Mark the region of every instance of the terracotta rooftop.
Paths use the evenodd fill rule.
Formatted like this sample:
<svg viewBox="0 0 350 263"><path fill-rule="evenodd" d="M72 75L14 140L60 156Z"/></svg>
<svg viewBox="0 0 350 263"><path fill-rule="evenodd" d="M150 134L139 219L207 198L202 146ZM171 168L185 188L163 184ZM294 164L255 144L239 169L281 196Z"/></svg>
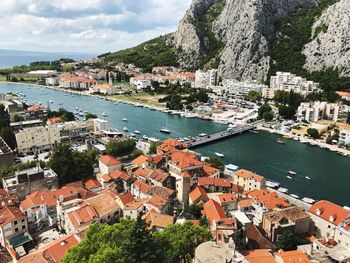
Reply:
<svg viewBox="0 0 350 263"><path fill-rule="evenodd" d="M124 206L133 201L134 201L134 199L131 193L132 192L129 192L122 194L118 196L118 197Z"/></svg>
<svg viewBox="0 0 350 263"><path fill-rule="evenodd" d="M141 180L136 180L132 185L134 186L132 187L139 189L140 192L144 194L147 194L148 192L152 187L152 186L148 184Z"/></svg>
<svg viewBox="0 0 350 263"><path fill-rule="evenodd" d="M152 209L146 213L146 214L142 216L146 223L148 223L150 228L152 229L154 227L164 228L174 223L174 217L172 216L157 213L154 209Z"/></svg>
<svg viewBox="0 0 350 263"><path fill-rule="evenodd" d="M11 206L6 206L8 207L4 207L0 208L0 227L3 227L15 220L21 219L25 219L26 217L26 216L19 208Z"/></svg>
<svg viewBox="0 0 350 263"><path fill-rule="evenodd" d="M49 262L53 261L53 262L57 263L61 262L65 254L68 250L68 249L72 248L78 244L79 242L77 238L73 235L66 237L65 238L65 239L48 248L48 249L44 251L44 256Z"/></svg>
<svg viewBox="0 0 350 263"><path fill-rule="evenodd" d="M110 155L104 155L100 157L99 160L101 162L105 165L110 167L111 166L115 166L121 164L121 162L116 158Z"/></svg>
<svg viewBox="0 0 350 263"><path fill-rule="evenodd" d="M266 189L258 190L260 189L256 189L251 191L245 192L245 196L252 198L256 201L261 203L264 207L268 209L272 209L290 207L291 205L283 198L279 198L276 192L269 192L268 188Z"/></svg>
<svg viewBox="0 0 350 263"><path fill-rule="evenodd" d="M250 248L253 249L275 249L275 246L271 241L264 237L265 232L264 231L264 230L253 224L249 224L251 225L246 226L246 236L249 242Z"/></svg>
<svg viewBox="0 0 350 263"><path fill-rule="evenodd" d="M241 169L239 170L234 172L235 175L240 177L247 178L260 182L264 180L264 177L256 174L247 170L243 169Z"/></svg>
<svg viewBox="0 0 350 263"><path fill-rule="evenodd" d="M266 249L258 249L256 250L250 250L242 251L241 253L249 262L250 263L276 263L275 259L274 258L270 252Z"/></svg>
<svg viewBox="0 0 350 263"><path fill-rule="evenodd" d="M149 158L147 156L141 155L140 156L133 160L132 162L134 165L138 165L140 166L145 163L147 162L145 161Z"/></svg>
<svg viewBox="0 0 350 263"><path fill-rule="evenodd" d="M203 207L202 214L204 214L207 218L210 223L211 223L215 220L218 220L226 217L225 213L223 209L220 205L219 203L214 200L211 199L205 203Z"/></svg>
<svg viewBox="0 0 350 263"><path fill-rule="evenodd" d="M286 251L280 250L276 255L276 256L281 258L283 263L309 263L310 261L307 256L303 251L296 251L298 250L292 251Z"/></svg>
<svg viewBox="0 0 350 263"><path fill-rule="evenodd" d="M226 178L213 178L203 177L199 177L198 180L198 185L203 186L205 185L219 187L227 188L231 188L232 186L232 182L230 179Z"/></svg>
<svg viewBox="0 0 350 263"><path fill-rule="evenodd" d="M205 177L209 177L216 174L220 172L220 170L211 166L211 165L206 164L205 166L204 164L203 170L203 174Z"/></svg>
<svg viewBox="0 0 350 263"><path fill-rule="evenodd" d="M102 187L102 186L98 181L97 179L92 177L93 178L88 178L83 180L84 188L85 188L89 190L96 188Z"/></svg>
<svg viewBox="0 0 350 263"><path fill-rule="evenodd" d="M66 214L71 223L75 229L82 225L92 222L93 220L98 218L98 215L96 211L93 207L94 206L89 205L83 201L80 205L80 208L77 209Z"/></svg>
<svg viewBox="0 0 350 263"><path fill-rule="evenodd" d="M350 217L350 211L345 209L344 208L329 201L325 200L321 200L310 207L309 212L315 215L320 217L325 220L335 225L339 225L341 223L346 219Z"/></svg>
<svg viewBox="0 0 350 263"><path fill-rule="evenodd" d="M167 180L167 179L170 175L160 170L156 169L152 169L145 167L146 168L140 167L133 172L135 176L142 177L146 179L151 179L156 181L160 183L162 183Z"/></svg>
<svg viewBox="0 0 350 263"><path fill-rule="evenodd" d="M99 217L102 217L111 213L112 213L118 209L119 209L119 206L115 200L115 195L111 193L106 192L97 196L87 199L86 198L86 202L94 208L97 213Z"/></svg>
<svg viewBox="0 0 350 263"><path fill-rule="evenodd" d="M225 193L218 195L218 197L220 201L221 204L233 202L237 202L237 200L233 194L231 193Z"/></svg>

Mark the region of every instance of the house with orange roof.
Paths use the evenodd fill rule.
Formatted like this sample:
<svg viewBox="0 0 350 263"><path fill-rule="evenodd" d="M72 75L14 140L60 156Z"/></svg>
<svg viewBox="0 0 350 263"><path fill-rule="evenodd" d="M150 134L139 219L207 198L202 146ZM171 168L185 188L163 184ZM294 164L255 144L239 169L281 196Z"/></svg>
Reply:
<svg viewBox="0 0 350 263"><path fill-rule="evenodd" d="M13 206L7 206L0 208L0 243L2 247L13 247L13 249L17 248L12 246L16 237L28 234L28 229L27 218L25 214L18 208ZM15 244L15 246L17 245L19 244Z"/></svg>
<svg viewBox="0 0 350 263"><path fill-rule="evenodd" d="M125 217L129 217L136 220L138 216L142 213L145 213L147 210L145 206L145 203L149 200L147 199L138 199L140 200L135 200L125 205L123 211L123 216Z"/></svg>
<svg viewBox="0 0 350 263"><path fill-rule="evenodd" d="M18 197L16 195L10 194L4 189L0 189L0 208L4 207L5 206L17 206L19 203Z"/></svg>
<svg viewBox="0 0 350 263"><path fill-rule="evenodd" d="M253 221L255 225L261 226L261 225L263 221L263 215L268 212L272 210L286 208L292 206L288 203L286 199L278 197L277 193L275 192L270 192L269 190L265 189L261 190L257 189L254 190L245 192L245 197L247 198L251 198L254 200L252 214L254 216Z"/></svg>
<svg viewBox="0 0 350 263"><path fill-rule="evenodd" d="M47 123L48 125L52 125L63 122L63 119L60 117L55 117L51 118L48 118Z"/></svg>
<svg viewBox="0 0 350 263"><path fill-rule="evenodd" d="M103 174L98 174L97 177L98 180L102 185L104 189L111 188L115 188L118 192L122 192L128 190L134 180L134 179L128 172L119 170L113 170L111 173L102 175Z"/></svg>
<svg viewBox="0 0 350 263"><path fill-rule="evenodd" d="M257 189L262 189L266 188L266 181L264 177L256 174L250 171L243 169L239 169L241 170L235 171L233 173L233 184L244 187L244 190L247 191Z"/></svg>
<svg viewBox="0 0 350 263"><path fill-rule="evenodd" d="M221 205L226 213L228 213L232 211L237 210L238 201L234 195L233 193L220 193L222 194L218 194L217 196L219 204Z"/></svg>
<svg viewBox="0 0 350 263"><path fill-rule="evenodd" d="M310 206L309 213L314 225L312 233L317 237L322 237L330 239L334 239L342 243L350 245L350 237L349 233L350 229L350 211L338 205L326 200L322 200Z"/></svg>
<svg viewBox="0 0 350 263"><path fill-rule="evenodd" d="M340 145L344 145L349 146L350 144L350 124L349 124L342 126L339 130L339 143Z"/></svg>
<svg viewBox="0 0 350 263"><path fill-rule="evenodd" d="M231 179L227 178L215 178L203 177L199 177L197 180L198 185L199 185L204 188L207 192L232 192L232 183Z"/></svg>
<svg viewBox="0 0 350 263"><path fill-rule="evenodd" d="M124 209L125 206L129 203L133 201L134 201L133 194L132 196L131 192L126 192L128 193L121 194L116 197L116 201L120 208L123 209Z"/></svg>
<svg viewBox="0 0 350 263"><path fill-rule="evenodd" d="M175 150L182 150L187 148L185 144L175 139L171 138L164 140L157 148L157 154L159 155L168 154Z"/></svg>
<svg viewBox="0 0 350 263"><path fill-rule="evenodd" d="M140 155L139 157L135 158L132 162L132 164L138 167L142 167L142 166L147 164L147 162L146 162L148 158L148 157L144 155Z"/></svg>
<svg viewBox="0 0 350 263"><path fill-rule="evenodd" d="M84 188L93 192L98 192L102 190L102 186L96 178L92 177L85 179L83 181Z"/></svg>
<svg viewBox="0 0 350 263"><path fill-rule="evenodd" d="M34 262L37 263L60 263L62 260L65 254L69 249L74 247L81 241L82 237L77 234L71 234L73 235L64 236L47 244L31 253L19 259L17 263L30 263Z"/></svg>
<svg viewBox="0 0 350 263"><path fill-rule="evenodd" d="M144 199L149 197L148 192L152 187L152 186L141 180L136 180L131 186L131 192L134 197L134 198L139 199Z"/></svg>
<svg viewBox="0 0 350 263"><path fill-rule="evenodd" d="M169 225L173 224L174 222L174 217L169 215L159 213L153 209L152 209L142 216L142 219L149 225L149 229L153 230L154 231L161 231Z"/></svg>
<svg viewBox="0 0 350 263"><path fill-rule="evenodd" d="M239 211L248 213L252 211L254 208L253 206L255 202L253 198L242 198L240 199L239 199L237 204L237 208Z"/></svg>
<svg viewBox="0 0 350 263"><path fill-rule="evenodd" d="M279 252L275 254L275 258L277 263L309 263L311 262L305 253L305 252L297 250L291 251L286 251L280 250Z"/></svg>
<svg viewBox="0 0 350 263"><path fill-rule="evenodd" d="M72 186L68 186L62 188L50 191L40 192L35 192L27 196L25 200L20 203L20 207L21 211L25 212L28 218L29 229L37 230L45 226L54 226L57 222L57 209L56 204L60 200L86 199L97 194L87 190L79 187Z"/></svg>
<svg viewBox="0 0 350 263"><path fill-rule="evenodd" d="M209 199L208 195L202 187L197 185L189 194L189 203L190 205L194 204L195 205L199 204L203 204L207 202Z"/></svg>
<svg viewBox="0 0 350 263"><path fill-rule="evenodd" d="M154 169L166 169L167 167L166 159L165 156L161 155L148 155L147 158L146 163L149 168Z"/></svg>
<svg viewBox="0 0 350 263"><path fill-rule="evenodd" d="M137 178L145 181L149 181L151 185L158 186L162 186L173 189L175 188L175 178L171 176L167 173L158 169L149 168L144 166L138 168L132 172L132 176L133 175Z"/></svg>
<svg viewBox="0 0 350 263"><path fill-rule="evenodd" d="M341 98L345 100L350 101L350 92L335 91L337 92L335 93L341 97Z"/></svg>
<svg viewBox="0 0 350 263"><path fill-rule="evenodd" d="M309 233L310 223L310 218L308 214L304 210L304 208L300 207L293 206L287 208L281 209L274 211L268 212L263 215L262 227L266 233L267 237L274 242L278 241L278 237L284 232L288 230L298 235L303 235Z"/></svg>
<svg viewBox="0 0 350 263"><path fill-rule="evenodd" d="M241 253L249 263L276 263L276 261L273 255L266 249L257 249L255 250L250 250L242 251Z"/></svg>
<svg viewBox="0 0 350 263"><path fill-rule="evenodd" d="M205 215L211 225L215 224L214 223L214 221L217 221L227 217L223 209L220 205L219 203L212 199L211 199L205 203L203 207L202 214Z"/></svg>
<svg viewBox="0 0 350 263"><path fill-rule="evenodd" d="M220 176L220 169L215 168L208 164L205 164L203 168L203 175L204 177L215 178L219 178Z"/></svg>
<svg viewBox="0 0 350 263"><path fill-rule="evenodd" d="M97 84L97 81L94 79L87 78L82 76L79 76L68 73L64 73L59 76L59 85L60 87L76 89L80 88L81 89L88 89L92 86Z"/></svg>
<svg viewBox="0 0 350 263"><path fill-rule="evenodd" d="M99 166L100 172L102 175L111 173L112 171L117 170L121 170L122 166L122 163L116 158L110 155L104 155L99 158Z"/></svg>

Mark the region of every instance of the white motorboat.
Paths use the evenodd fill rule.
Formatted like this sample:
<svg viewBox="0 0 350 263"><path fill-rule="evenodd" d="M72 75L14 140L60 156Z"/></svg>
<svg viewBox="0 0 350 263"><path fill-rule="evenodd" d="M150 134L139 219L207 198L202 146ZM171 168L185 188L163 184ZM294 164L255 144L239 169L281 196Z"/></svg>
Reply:
<svg viewBox="0 0 350 263"><path fill-rule="evenodd" d="M52 104L54 102L51 100L49 100L49 103Z"/></svg>
<svg viewBox="0 0 350 263"><path fill-rule="evenodd" d="M131 133L130 136L132 137L136 137L136 134L135 133Z"/></svg>
<svg viewBox="0 0 350 263"><path fill-rule="evenodd" d="M294 171L290 170L290 171L287 172L291 175L295 175L294 176L298 174Z"/></svg>
<svg viewBox="0 0 350 263"><path fill-rule="evenodd" d="M170 130L166 128L162 128L161 130L160 128L160 132L167 134L170 134L172 132Z"/></svg>
<svg viewBox="0 0 350 263"><path fill-rule="evenodd" d="M291 176L287 176L288 179L292 180L292 177Z"/></svg>
<svg viewBox="0 0 350 263"><path fill-rule="evenodd" d="M123 131L128 132L129 131L127 127L125 127L124 126Z"/></svg>
<svg viewBox="0 0 350 263"><path fill-rule="evenodd" d="M105 117L108 117L108 114L105 112L104 112L101 114Z"/></svg>
<svg viewBox="0 0 350 263"><path fill-rule="evenodd" d="M278 188L280 185L280 183L272 181L268 181L267 179L266 184L266 186L272 188Z"/></svg>
<svg viewBox="0 0 350 263"><path fill-rule="evenodd" d="M129 120L127 118L123 118L122 121L127 122Z"/></svg>
<svg viewBox="0 0 350 263"><path fill-rule="evenodd" d="M208 135L205 133L200 133L199 136L202 137L206 137Z"/></svg>
<svg viewBox="0 0 350 263"><path fill-rule="evenodd" d="M141 137L145 140L148 140L148 137L145 135L144 135Z"/></svg>
<svg viewBox="0 0 350 263"><path fill-rule="evenodd" d="M288 193L288 189L286 188L281 187L276 190L282 193Z"/></svg>
<svg viewBox="0 0 350 263"><path fill-rule="evenodd" d="M306 197L305 197L301 200L309 204L314 204L316 201L314 199Z"/></svg>
<svg viewBox="0 0 350 263"><path fill-rule="evenodd" d="M215 151L215 155L218 157L223 158L224 156L224 154L216 152Z"/></svg>
<svg viewBox="0 0 350 263"><path fill-rule="evenodd" d="M138 135L142 134L141 133L140 131L136 130L133 132Z"/></svg>
<svg viewBox="0 0 350 263"><path fill-rule="evenodd" d="M310 180L312 179L308 176L306 176L304 177L308 180Z"/></svg>
<svg viewBox="0 0 350 263"><path fill-rule="evenodd" d="M296 199L297 199L301 198L299 196L294 194L290 194L290 196Z"/></svg>

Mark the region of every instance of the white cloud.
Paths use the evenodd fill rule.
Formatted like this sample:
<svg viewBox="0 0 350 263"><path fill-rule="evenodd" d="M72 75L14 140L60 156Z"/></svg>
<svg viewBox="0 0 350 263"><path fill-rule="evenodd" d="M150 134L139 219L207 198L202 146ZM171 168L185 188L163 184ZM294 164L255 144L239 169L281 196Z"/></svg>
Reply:
<svg viewBox="0 0 350 263"><path fill-rule="evenodd" d="M188 7L191 0L89 0L1 0L0 25L0 49L16 49L46 51L73 51L98 53L126 48L160 35L174 31L179 21Z"/></svg>

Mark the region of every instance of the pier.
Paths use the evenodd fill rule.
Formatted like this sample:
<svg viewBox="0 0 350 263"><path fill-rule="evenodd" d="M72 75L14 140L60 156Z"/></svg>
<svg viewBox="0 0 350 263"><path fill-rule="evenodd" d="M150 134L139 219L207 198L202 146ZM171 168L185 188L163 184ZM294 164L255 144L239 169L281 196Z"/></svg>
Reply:
<svg viewBox="0 0 350 263"><path fill-rule="evenodd" d="M254 125L237 125L236 127L230 128L224 131L202 137L201 139L191 142L187 143L188 148L194 148L217 141L232 137L236 135L241 134L244 132L255 129L257 127Z"/></svg>

